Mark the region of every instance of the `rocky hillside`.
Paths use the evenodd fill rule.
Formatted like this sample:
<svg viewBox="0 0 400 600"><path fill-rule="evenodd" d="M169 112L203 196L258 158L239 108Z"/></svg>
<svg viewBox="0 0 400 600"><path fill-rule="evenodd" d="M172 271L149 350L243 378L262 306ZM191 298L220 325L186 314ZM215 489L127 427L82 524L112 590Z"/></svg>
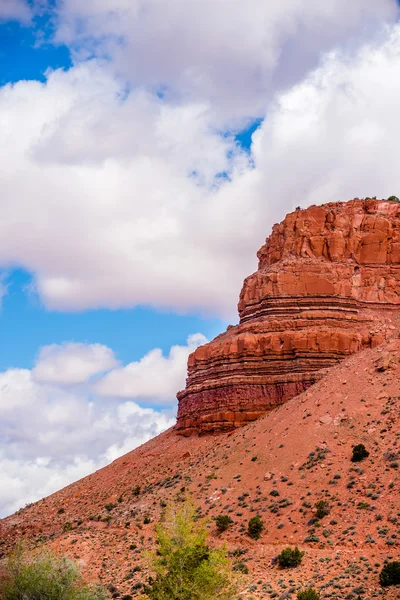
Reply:
<svg viewBox="0 0 400 600"><path fill-rule="evenodd" d="M399 588L380 589L378 575L385 559L398 560L400 533L399 473L400 453L400 343L397 339L373 349L367 349L332 367L322 379L300 395L272 409L267 416L234 431L204 436L183 437L172 429L116 461L109 466L0 522L1 551L5 552L22 536L31 547L49 546L80 561L88 575L112 585L114 597L136 597L147 574L143 550L153 545L155 524L165 503L190 496L199 508L199 513L208 519L214 544L226 543L236 564L250 571L242 598L295 598L296 589L310 585L320 590L323 598L399 599ZM302 564L294 569L280 570L273 560L283 547L296 544L305 552ZM264 529L259 540L252 540L247 533L248 519L257 514L263 519ZM218 534L213 518L221 514L231 516L233 523L226 532ZM351 462L352 446L365 444L369 456L357 463ZM321 501L326 514L317 518L315 505Z"/></svg>
<svg viewBox="0 0 400 600"><path fill-rule="evenodd" d="M258 271L246 279L240 295L239 308L240 323L208 344L200 347L189 357L187 387L179 394L178 429L184 434L229 429L257 419L276 406L302 392L320 378L325 368L364 348L373 347L390 338L398 327L400 312L400 204L391 201L367 199L315 206L289 214L281 224L274 226L272 233L258 253L259 265Z"/></svg>

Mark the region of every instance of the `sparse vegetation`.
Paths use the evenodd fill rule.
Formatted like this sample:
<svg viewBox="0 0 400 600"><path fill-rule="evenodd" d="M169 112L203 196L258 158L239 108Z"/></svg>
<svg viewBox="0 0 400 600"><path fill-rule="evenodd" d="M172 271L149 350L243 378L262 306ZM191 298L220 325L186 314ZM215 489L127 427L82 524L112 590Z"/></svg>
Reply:
<svg viewBox="0 0 400 600"><path fill-rule="evenodd" d="M393 195L392 195L390 196L389 196L387 200L389 201L396 202L400 202L400 200L397 196Z"/></svg>

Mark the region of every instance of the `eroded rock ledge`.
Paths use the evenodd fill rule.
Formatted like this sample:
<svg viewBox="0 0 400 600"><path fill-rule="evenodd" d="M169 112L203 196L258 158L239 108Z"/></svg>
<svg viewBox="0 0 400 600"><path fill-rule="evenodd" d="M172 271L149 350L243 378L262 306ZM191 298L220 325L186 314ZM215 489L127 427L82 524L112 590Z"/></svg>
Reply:
<svg viewBox="0 0 400 600"><path fill-rule="evenodd" d="M288 214L283 222L273 227L272 233L258 252L259 269L245 280L238 305L240 323L196 350L189 358L186 389L178 393L179 404L177 428L183 435L230 429L259 418L273 408L305 390L322 376L325 369L347 356L367 347L373 347L396 334L399 328L400 310L400 203L368 199L314 206Z"/></svg>

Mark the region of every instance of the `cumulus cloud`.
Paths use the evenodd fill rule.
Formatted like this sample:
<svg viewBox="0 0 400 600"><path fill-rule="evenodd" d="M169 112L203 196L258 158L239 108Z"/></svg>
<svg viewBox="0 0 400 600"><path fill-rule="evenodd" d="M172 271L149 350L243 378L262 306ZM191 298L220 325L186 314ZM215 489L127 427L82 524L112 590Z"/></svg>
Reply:
<svg viewBox="0 0 400 600"><path fill-rule="evenodd" d="M388 27L380 38L363 45L357 52L335 51L325 55L318 68L289 90L275 96L267 106L265 119L253 137L252 156L240 151L230 136L221 135L211 127L208 105L188 102L177 105L139 88L124 95L122 82L95 61L49 75L47 83L22 82L0 89L0 112L4 124L0 148L1 169L0 178L4 201L0 231L0 265L20 264L35 275L36 289L47 306L58 310L145 305L233 316L242 279L256 267L255 252L275 222L296 206L366 195L388 196L400 187L396 158L399 137L397 111L400 100L397 73L400 67L399 25Z"/></svg>
<svg viewBox="0 0 400 600"><path fill-rule="evenodd" d="M110 348L100 344L92 344L74 343L70 342L59 345L55 344L44 347L40 350L39 355L32 373L35 380L41 382L61 384L78 384L86 382L94 375L110 370L118 364L113 352Z"/></svg>
<svg viewBox="0 0 400 600"><path fill-rule="evenodd" d="M86 53L75 54L75 66L67 71L48 72L46 82L23 81L0 88L0 116L2 125L0 182L4 200L0 225L0 266L19 265L34 274L35 289L47 307L62 310L143 305L235 318L237 296L243 278L256 268L255 253L273 224L298 204L343 199L356 195L393 193L398 183L397 169L392 168L398 136L397 123L399 48L398 25L382 25L397 18L399 6L394 0L367 2L288 0L284 3L253 1L252 10L242 2L223 3L219 0L205 2L81 1L67 0L58 6L57 37L82 50L92 40L106 57L85 60ZM235 142L233 133L220 127L234 127L257 115L265 120L255 135L250 157ZM322 50L342 46L322 57L320 65L301 80L303 73L320 59ZM364 34L371 40L357 49Z"/></svg>
<svg viewBox="0 0 400 600"><path fill-rule="evenodd" d="M114 370L107 374L94 385L95 390L101 395L145 399L156 398L158 402L170 402L177 392L185 386L185 381L188 357L198 346L208 341L202 334L195 334L188 337L187 346L172 345L168 356L164 356L161 350L157 348L149 352L139 361L130 363L123 367Z"/></svg>
<svg viewBox="0 0 400 600"><path fill-rule="evenodd" d="M99 344L90 345L70 343L48 346L41 349L34 369L10 369L0 373L0 515L9 514L26 503L43 497L99 468L158 434L175 423L176 393L185 383L187 355L206 339L201 333L189 336L187 346L173 346L165 358L157 348L142 359L123 368L118 368L112 350ZM107 369L115 369L98 384L91 382L91 376ZM164 408L157 411L154 407L161 404Z"/></svg>
<svg viewBox="0 0 400 600"><path fill-rule="evenodd" d="M121 100L121 83L103 72L100 64L92 62L65 72L50 73L48 83L22 82L0 89L0 112L4 119L3 137L0 142L0 157L3 163L0 179L7 200L0 229L0 263L22 265L36 275L37 289L47 306L59 309L78 309L104 306L115 307L143 304L186 310L224 310L228 302L234 305L239 283L238 268L248 261L249 254L242 254L237 239L232 261L224 260L235 232L221 231L221 217L215 215L215 178L222 172L227 177L246 168L249 159L238 151L230 138L220 135L209 127L206 106L184 105L180 109L140 90ZM213 298L208 292L214 288Z"/></svg>
<svg viewBox="0 0 400 600"><path fill-rule="evenodd" d="M400 25L387 29L383 40L363 46L355 56L349 57L345 52L335 51L325 57L320 67L288 92L277 97L263 125L254 137L253 152L256 169L262 175L254 191L257 195L268 185L277 192L275 196L286 206L302 205L369 196L387 197L398 192L400 188L400 175L397 167L400 124L396 116L400 97L400 83L396 74L400 68Z"/></svg>
<svg viewBox="0 0 400 600"><path fill-rule="evenodd" d="M371 34L380 22L395 19L398 13L396 0L376 0L370 3L363 0L331 0L325 3L318 0L286 0L279 2L272 0L232 0L228 2L221 0L172 0L166 3L155 0L92 0L84 3L76 0L65 0L60 7L57 39L66 42L76 48L77 58L95 53L112 58L114 67L135 85L139 84L162 89L167 94L184 98L204 99L212 103L213 121L222 127L228 123L241 122L247 117L264 114L266 99L277 87L295 82L313 65L323 51L350 39Z"/></svg>

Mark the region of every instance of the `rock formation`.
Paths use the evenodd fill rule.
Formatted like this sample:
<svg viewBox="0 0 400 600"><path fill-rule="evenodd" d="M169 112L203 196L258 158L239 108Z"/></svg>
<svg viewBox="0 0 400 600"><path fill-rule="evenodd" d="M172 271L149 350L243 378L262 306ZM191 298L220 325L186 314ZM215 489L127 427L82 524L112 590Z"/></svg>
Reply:
<svg viewBox="0 0 400 600"><path fill-rule="evenodd" d="M306 389L324 375L324 370L347 356L367 347L373 347L394 335L399 326L400 310L400 203L370 199L362 200L355 199L345 203L331 203L292 212L279 224L274 226L271 235L258 252L259 269L245 280L238 305L240 323L198 349L189 357L186 389L178 393L179 404L177 428L183 435L230 429L254 420Z"/></svg>

